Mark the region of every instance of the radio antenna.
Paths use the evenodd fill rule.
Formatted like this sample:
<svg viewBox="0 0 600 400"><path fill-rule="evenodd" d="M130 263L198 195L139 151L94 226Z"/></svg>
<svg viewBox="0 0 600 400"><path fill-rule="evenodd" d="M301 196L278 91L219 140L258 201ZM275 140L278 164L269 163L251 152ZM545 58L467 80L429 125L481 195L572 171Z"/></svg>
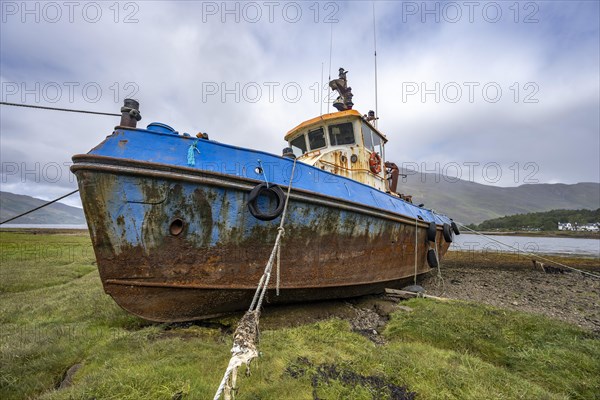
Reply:
<svg viewBox="0 0 600 400"><path fill-rule="evenodd" d="M376 128L377 126L377 121L379 116L378 111L378 104L377 81L377 53L376 48L377 50L376 41L376 36L375 13L375 3L373 0L372 4L373 10L373 27L374 49L374 57L375 79L375 115L376 119L372 120Z"/></svg>
<svg viewBox="0 0 600 400"><path fill-rule="evenodd" d="M332 48L333 28L333 24L330 24L330 29L331 27L330 34L330 44L329 65L329 74L328 83L331 82L331 75L332 55ZM330 99L331 89L328 84L329 90L328 88L327 105L328 103L327 109L327 113L329 113Z"/></svg>
<svg viewBox="0 0 600 400"><path fill-rule="evenodd" d="M319 95L320 111L320 115L322 115L323 104L323 82L324 68L324 64L322 61L321 70L321 80L319 90Z"/></svg>

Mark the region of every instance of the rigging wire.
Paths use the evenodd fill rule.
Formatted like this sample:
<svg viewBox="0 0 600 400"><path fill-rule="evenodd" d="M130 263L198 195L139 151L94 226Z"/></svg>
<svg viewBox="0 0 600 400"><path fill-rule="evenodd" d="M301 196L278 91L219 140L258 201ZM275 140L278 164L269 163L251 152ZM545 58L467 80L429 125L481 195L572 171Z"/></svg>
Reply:
<svg viewBox="0 0 600 400"><path fill-rule="evenodd" d="M38 210L56 202L73 194L79 191L78 189L67 194L62 196L42 205L30 210L4 221L0 222L0 226L1 225L14 220L28 214Z"/></svg>
<svg viewBox="0 0 600 400"><path fill-rule="evenodd" d="M52 107L35 105L24 104L7 102L0 102L0 105L5 105L10 106L30 108L36 109L40 109L56 111L72 112L90 114L110 116L116 116L120 118L121 114L109 113L93 111L86 110L72 109Z"/></svg>
<svg viewBox="0 0 600 400"><path fill-rule="evenodd" d="M122 114L109 113L85 110L76 109L72 109L53 107L34 105L17 103L5 102L0 102L0 105L20 107L56 111L71 112L89 114L111 116L115 116L119 117ZM7 223L45 207L50 205L73 194L79 191L78 189L71 192L53 200L18 215L10 218L4 221L0 222L0 225Z"/></svg>
<svg viewBox="0 0 600 400"><path fill-rule="evenodd" d="M538 258L550 263L555 264L560 266L571 270L576 271L584 275L588 275L596 278L600 278L600 275L581 270L541 256L541 255L525 251L490 237L489 236L471 229L461 223L454 221L463 228L473 233L484 237L492 241L500 244L517 251L519 253L520 253Z"/></svg>

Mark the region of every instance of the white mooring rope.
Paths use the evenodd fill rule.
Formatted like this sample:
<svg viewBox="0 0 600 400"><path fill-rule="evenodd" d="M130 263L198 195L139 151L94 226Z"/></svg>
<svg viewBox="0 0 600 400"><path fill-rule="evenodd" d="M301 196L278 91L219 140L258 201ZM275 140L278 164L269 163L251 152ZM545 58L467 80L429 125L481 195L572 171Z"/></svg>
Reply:
<svg viewBox="0 0 600 400"><path fill-rule="evenodd" d="M240 321L234 335L234 342L231 350L232 356L219 386L213 400L219 400L223 393L225 400L231 399L236 386L237 376L237 370L242 364L246 364L248 372L251 361L258 356L257 344L259 332L258 327L259 323L260 309L266 293L269 282L274 261L276 258L277 288L277 295L279 295L280 271L280 251L281 241L284 235L285 231L283 227L285 221L296 164L296 158L294 161L283 212L279 226L277 229L278 233L271 253L263 274L260 279L250 307Z"/></svg>

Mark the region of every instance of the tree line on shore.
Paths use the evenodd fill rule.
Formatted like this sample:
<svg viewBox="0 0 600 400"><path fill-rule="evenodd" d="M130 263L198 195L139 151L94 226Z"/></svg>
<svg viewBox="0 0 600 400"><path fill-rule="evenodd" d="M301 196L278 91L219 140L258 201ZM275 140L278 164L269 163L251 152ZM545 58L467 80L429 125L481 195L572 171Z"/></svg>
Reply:
<svg viewBox="0 0 600 400"><path fill-rule="evenodd" d="M569 210L561 209L544 212L539 212L513 215L487 220L479 224L470 224L469 228L480 231L485 230L529 230L554 231L558 229L558 223L570 223L573 225L583 225L600 222L600 208L593 210L584 209L574 210Z"/></svg>

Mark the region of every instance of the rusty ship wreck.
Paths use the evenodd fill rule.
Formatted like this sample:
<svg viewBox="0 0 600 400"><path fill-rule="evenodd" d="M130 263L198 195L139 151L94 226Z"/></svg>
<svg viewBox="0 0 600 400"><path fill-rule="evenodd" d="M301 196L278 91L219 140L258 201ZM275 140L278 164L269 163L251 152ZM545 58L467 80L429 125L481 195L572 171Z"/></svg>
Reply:
<svg viewBox="0 0 600 400"><path fill-rule="evenodd" d="M329 83L340 95L334 105L339 110L303 122L284 135L288 144L282 156L216 142L205 135L180 134L166 124L152 123L145 129L136 128L140 115L138 102L129 99L125 101L120 124L106 139L86 154L74 156L72 170L76 176L104 290L124 309L147 320L169 322L203 319L248 308L274 241L286 196L284 192L292 178L282 249L280 295L268 292L267 303L300 302L357 296L381 292L386 288L400 287L417 274L428 272L444 255L458 229L450 218L412 203L410 197L398 193L398 167L385 160L386 137L376 128L374 112L364 116L352 108L352 95L341 69L340 78Z"/></svg>

